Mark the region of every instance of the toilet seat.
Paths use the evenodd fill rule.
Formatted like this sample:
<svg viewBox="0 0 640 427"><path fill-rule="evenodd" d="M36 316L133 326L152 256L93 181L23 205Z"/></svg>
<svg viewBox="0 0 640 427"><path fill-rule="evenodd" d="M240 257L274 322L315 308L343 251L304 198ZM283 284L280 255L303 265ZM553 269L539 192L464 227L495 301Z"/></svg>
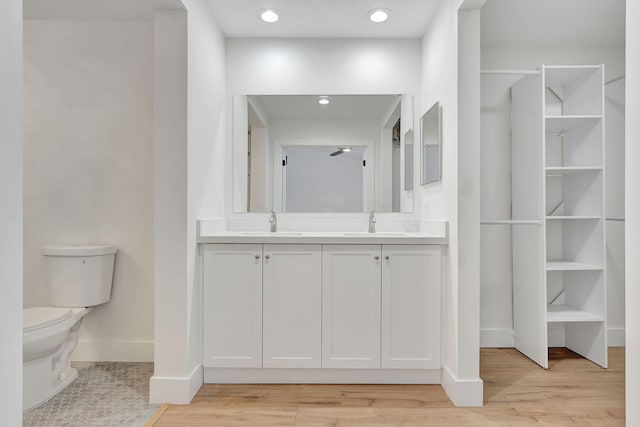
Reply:
<svg viewBox="0 0 640 427"><path fill-rule="evenodd" d="M40 329L48 327L62 322L68 319L72 316L72 311L70 308L56 307L35 307L31 308L23 309L23 333L31 332Z"/></svg>

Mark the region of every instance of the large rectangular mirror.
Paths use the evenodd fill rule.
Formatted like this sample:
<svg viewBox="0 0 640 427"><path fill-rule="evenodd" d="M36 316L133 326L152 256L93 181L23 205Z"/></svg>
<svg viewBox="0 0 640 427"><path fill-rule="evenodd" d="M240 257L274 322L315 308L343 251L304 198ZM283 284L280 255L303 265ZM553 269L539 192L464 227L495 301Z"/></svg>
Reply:
<svg viewBox="0 0 640 427"><path fill-rule="evenodd" d="M405 139L413 127L412 97L407 95L251 95L233 97L232 113L233 117L232 141L233 147L233 199L235 212L264 212L272 209L278 212L365 212L373 210L380 212L411 212L413 208L413 163L407 166L406 162L413 162L413 143L405 147Z"/></svg>
<svg viewBox="0 0 640 427"><path fill-rule="evenodd" d="M441 117L441 107L438 101L422 116L421 123L422 140L421 147L421 184L427 184L441 180L441 146L442 140Z"/></svg>

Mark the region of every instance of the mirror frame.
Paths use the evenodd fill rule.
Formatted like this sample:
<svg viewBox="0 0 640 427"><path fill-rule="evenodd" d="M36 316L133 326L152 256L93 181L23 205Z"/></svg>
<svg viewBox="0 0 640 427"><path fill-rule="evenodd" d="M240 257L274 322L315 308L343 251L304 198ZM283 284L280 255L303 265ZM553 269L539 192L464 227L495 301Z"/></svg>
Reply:
<svg viewBox="0 0 640 427"><path fill-rule="evenodd" d="M431 183L440 181L442 177L442 107L439 101L437 101L423 114L420 121L421 127L420 153L421 185L426 185ZM431 118L432 114L436 114L436 126L437 144L428 144L430 145L438 145L438 158L437 163L438 167L437 176L431 179L428 179L427 166L425 159L425 140L427 124L427 120Z"/></svg>

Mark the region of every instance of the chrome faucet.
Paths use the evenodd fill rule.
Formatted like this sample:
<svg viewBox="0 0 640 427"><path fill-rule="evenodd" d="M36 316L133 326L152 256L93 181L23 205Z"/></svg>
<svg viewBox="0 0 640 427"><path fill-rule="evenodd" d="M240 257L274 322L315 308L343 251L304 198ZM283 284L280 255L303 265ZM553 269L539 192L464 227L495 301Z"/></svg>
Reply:
<svg viewBox="0 0 640 427"><path fill-rule="evenodd" d="M369 225L368 232L371 233L375 233L375 226L376 220L374 211L372 210L369 214Z"/></svg>
<svg viewBox="0 0 640 427"><path fill-rule="evenodd" d="M275 211L271 210L270 213L269 224L270 222L270 232L277 232L277 217Z"/></svg>

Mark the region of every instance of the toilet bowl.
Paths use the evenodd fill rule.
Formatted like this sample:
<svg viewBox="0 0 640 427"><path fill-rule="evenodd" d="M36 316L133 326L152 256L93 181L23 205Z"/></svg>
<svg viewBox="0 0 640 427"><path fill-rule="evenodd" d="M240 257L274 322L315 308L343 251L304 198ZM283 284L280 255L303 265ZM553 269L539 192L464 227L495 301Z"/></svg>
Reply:
<svg viewBox="0 0 640 427"><path fill-rule="evenodd" d="M37 407L53 397L78 377L77 371L70 366L70 357L77 344L78 333L83 317L91 311L93 306L108 302L110 298L116 248L108 246L58 246L43 248L52 296L52 307L35 307L23 309L23 411Z"/></svg>
<svg viewBox="0 0 640 427"><path fill-rule="evenodd" d="M77 371L70 366L70 356L77 343L77 335L82 319L91 309L85 308L36 307L23 309L23 372L24 396L23 409L28 410L38 406L54 396L78 377Z"/></svg>

